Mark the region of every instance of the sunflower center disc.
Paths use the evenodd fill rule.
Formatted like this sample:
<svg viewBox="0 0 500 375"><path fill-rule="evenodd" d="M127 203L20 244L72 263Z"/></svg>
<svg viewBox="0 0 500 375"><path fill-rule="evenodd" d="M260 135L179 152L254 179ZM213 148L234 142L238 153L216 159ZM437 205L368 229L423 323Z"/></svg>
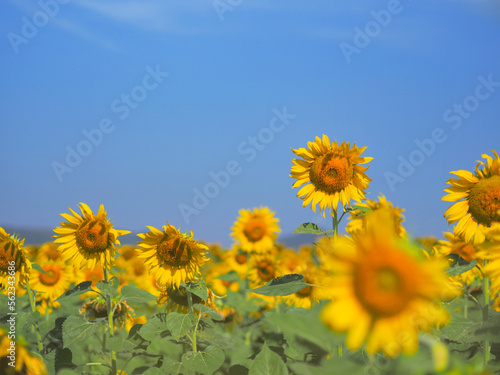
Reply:
<svg viewBox="0 0 500 375"><path fill-rule="evenodd" d="M171 266L176 267L181 267L187 264L191 259L191 249L188 243L179 237L166 235L162 238L158 244L157 249L158 254L160 259L165 263Z"/></svg>
<svg viewBox="0 0 500 375"><path fill-rule="evenodd" d="M9 263L13 261L16 263L16 272L17 270L17 264L16 260L13 255L13 252L15 249L12 243L9 239L0 242L0 271L7 272L8 272Z"/></svg>
<svg viewBox="0 0 500 375"><path fill-rule="evenodd" d="M239 264L243 264L247 263L247 255L245 254L237 254L235 258L236 262Z"/></svg>
<svg viewBox="0 0 500 375"><path fill-rule="evenodd" d="M327 193L333 193L338 192L347 187L352 182L353 174L354 176L353 166L349 159L344 156L328 153L318 157L311 165L309 173L309 177L312 183L317 189Z"/></svg>
<svg viewBox="0 0 500 375"><path fill-rule="evenodd" d="M371 314L378 316L386 317L396 315L405 309L416 294L414 282L411 278L415 267L411 263L399 256L388 258L391 254L384 256L378 253L376 257L372 256L367 257L357 268L355 272L354 291L359 300Z"/></svg>
<svg viewBox="0 0 500 375"><path fill-rule="evenodd" d="M258 274L261 279L266 281L271 280L274 278L274 267L270 264L266 262L260 262L257 268Z"/></svg>
<svg viewBox="0 0 500 375"><path fill-rule="evenodd" d="M266 232L266 228L265 223L263 223L261 219L257 218L254 218L249 221L246 225L244 231L244 233L247 238L250 242L256 242L263 238L265 236Z"/></svg>
<svg viewBox="0 0 500 375"><path fill-rule="evenodd" d="M45 268L45 273L41 274L39 278L42 284L49 286L51 286L55 284L59 281L60 277L60 273L59 269L50 267L52 268L46 269Z"/></svg>
<svg viewBox="0 0 500 375"><path fill-rule="evenodd" d="M82 223L76 231L76 242L79 248L89 253L101 253L106 251L110 245L108 229L104 220L95 219L91 220L87 220Z"/></svg>
<svg viewBox="0 0 500 375"><path fill-rule="evenodd" d="M488 226L494 221L500 221L500 176L496 175L491 176L491 177L479 180L470 190L469 199L469 211L476 221L481 224Z"/></svg>

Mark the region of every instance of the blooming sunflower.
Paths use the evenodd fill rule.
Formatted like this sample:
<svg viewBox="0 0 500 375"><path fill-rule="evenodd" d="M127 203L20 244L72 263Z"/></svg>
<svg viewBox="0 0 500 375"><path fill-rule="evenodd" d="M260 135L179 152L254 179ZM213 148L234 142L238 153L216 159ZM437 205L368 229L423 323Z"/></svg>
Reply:
<svg viewBox="0 0 500 375"><path fill-rule="evenodd" d="M24 239L20 241L17 237L7 234L4 229L0 227L0 284L5 287L8 283L10 277L12 277L11 272L13 266L15 274L15 284L19 283L24 284L28 281L31 268L31 264L29 260L26 256L24 245Z"/></svg>
<svg viewBox="0 0 500 375"><path fill-rule="evenodd" d="M107 214L103 205L100 205L97 215L94 215L90 208L84 203L80 203L79 206L82 213L82 217L77 213L68 207L72 215L66 214L60 214L69 222L62 222L60 227L55 227L54 232L56 233L54 242L60 244L58 249L63 252L66 260L74 261L76 265L82 268L86 265L88 269L93 269L99 261L104 267L109 268L115 245L121 245L117 237L131 232L123 230L117 230L113 228L111 223L107 220Z"/></svg>
<svg viewBox="0 0 500 375"><path fill-rule="evenodd" d="M366 351L371 355L381 350L392 358L401 352L408 355L414 354L418 347L418 331L430 331L433 327L446 324L449 319L448 313L442 306L440 298L457 296L458 292L450 289L446 274L447 262L442 259L427 258L407 241L403 240L396 235L390 212L378 210L369 216L365 233L357 234L354 238L342 237L337 238L330 252L334 260L329 265L333 272L330 289L333 300L322 310L321 317L322 321L336 332L347 332L346 346L352 350L359 349L366 340Z"/></svg>
<svg viewBox="0 0 500 375"><path fill-rule="evenodd" d="M59 303L54 301L68 289L73 280L73 270L60 261L58 262L47 262L40 265L43 271L34 270L31 274L30 281L30 287L38 292L37 295L37 300L46 302L50 311L55 307L60 307ZM40 309L43 316L46 309Z"/></svg>
<svg viewBox="0 0 500 375"><path fill-rule="evenodd" d="M364 191L369 185L371 179L364 173L368 168L360 165L370 162L373 158L360 156L367 147L358 148L355 142L351 149L350 143L343 142L340 146L335 142L330 142L328 136L324 135L322 140L318 136L314 142L308 142L308 148L292 149L295 154L302 159L292 159L293 164L290 177L297 179L292 186L292 188L303 186L296 195L304 200L303 205L305 207L310 204L315 213L317 203L324 217L327 209L332 216L337 209L339 198L343 206L350 203L351 199L358 201L365 198Z"/></svg>
<svg viewBox="0 0 500 375"><path fill-rule="evenodd" d="M262 286L274 279L278 277L283 275L281 266L281 262L275 257L268 254L260 254L251 257L250 261L248 277L249 282L252 289Z"/></svg>
<svg viewBox="0 0 500 375"><path fill-rule="evenodd" d="M490 279L491 285L491 295L492 297L498 294L497 301L500 300L500 225L497 224L490 229L485 230L486 241L480 245L480 251L478 256L488 261L487 263L482 269Z"/></svg>
<svg viewBox="0 0 500 375"><path fill-rule="evenodd" d="M470 270L455 276L455 279L458 280L464 284L469 285L473 283L478 278L482 278L481 266L483 268L483 260L478 255L480 251L479 247L475 246L474 244L465 242L463 235L457 235L450 232L443 233L445 240L440 240L434 248L437 254L451 258L452 261L460 261L459 256L465 261L470 262L477 259L478 265ZM452 258L451 254L456 256Z"/></svg>
<svg viewBox="0 0 500 375"><path fill-rule="evenodd" d="M223 264L228 268L228 272L233 271L237 273L241 279L245 278L248 272L249 263L250 257L248 253L243 251L237 246L233 246L227 253L223 260Z"/></svg>
<svg viewBox="0 0 500 375"><path fill-rule="evenodd" d="M163 227L163 231L153 227L149 227L150 232L137 235L143 240L138 243L139 248L136 249L140 258L146 259L145 264L150 267L150 272L156 272L156 282L161 286L170 286L175 283L178 287L182 282L194 280L199 271L201 266L207 261L206 255L208 247L193 240L193 232L187 233L182 233L167 222Z"/></svg>
<svg viewBox="0 0 500 375"><path fill-rule="evenodd" d="M458 222L455 228L457 234L464 234L464 238L468 242L480 243L484 241L484 229L491 226L492 223L500 222L500 160L496 151L492 150L494 158L486 154L480 155L488 162L478 161L475 173L463 170L455 171L451 172L460 178L451 178L446 182L451 186L443 190L449 194L445 196L441 200L452 202L457 202L448 208L444 215L450 224Z"/></svg>
<svg viewBox="0 0 500 375"><path fill-rule="evenodd" d="M42 360L37 357L31 355L26 348L23 340L16 341L14 345L14 351L11 351L11 339L7 333L0 327L0 373L8 375L26 374L27 375L46 375L48 372ZM10 365L12 362L13 366Z"/></svg>
<svg viewBox="0 0 500 375"><path fill-rule="evenodd" d="M278 223L279 219L274 217L274 212L271 212L267 206L250 210L243 209L239 211L239 216L232 229L231 235L235 240L237 244L243 251L261 253L266 252L273 248L274 243L280 230Z"/></svg>
<svg viewBox="0 0 500 375"><path fill-rule="evenodd" d="M394 223L396 233L403 238L407 238L407 234L405 229L402 224L405 219L402 213L404 209L394 207L392 203L387 200L384 195L381 194L378 201L366 199L366 203L360 203L358 207L364 207L372 211L388 208L391 212ZM350 220L346 228L347 233L351 234L362 229L365 224L365 221L367 216L363 210L360 209L351 211Z"/></svg>

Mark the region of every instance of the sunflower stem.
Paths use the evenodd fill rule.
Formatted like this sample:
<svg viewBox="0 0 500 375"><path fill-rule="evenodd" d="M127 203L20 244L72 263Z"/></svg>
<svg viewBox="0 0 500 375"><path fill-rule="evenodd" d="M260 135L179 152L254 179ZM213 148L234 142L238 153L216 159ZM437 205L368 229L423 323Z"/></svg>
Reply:
<svg viewBox="0 0 500 375"><path fill-rule="evenodd" d="M105 294L105 297L108 315L108 322L110 337L113 337L114 333L113 320L114 311L112 308L111 297L109 294ZM112 361L111 365L112 369L112 374L117 374L116 357L116 352L113 350L111 350ZM104 281L108 284L108 271L107 267L106 254L104 257L104 264L103 268L104 274ZM105 350L105 341L103 344Z"/></svg>
<svg viewBox="0 0 500 375"><path fill-rule="evenodd" d="M485 275L483 275L483 304L484 302L483 311L483 322L486 322L488 320L489 310L490 297L489 294L489 278ZM484 362L486 365L489 360L490 352L490 344L488 339L484 339ZM487 260L484 261L484 262L486 266Z"/></svg>
<svg viewBox="0 0 500 375"><path fill-rule="evenodd" d="M33 313L36 311L35 301L35 297L34 293L31 289L29 283L29 279L26 284L27 289L31 308ZM34 325L35 330L37 335L38 347L40 355L43 356L43 346L40 333L38 322L35 322Z"/></svg>
<svg viewBox="0 0 500 375"><path fill-rule="evenodd" d="M199 316L193 332L193 334L191 338L192 344L192 349L195 354L197 351L196 337L196 333L200 319L201 319L201 312ZM188 290L187 289L188 303L190 311L190 312L194 314L193 304L192 299L192 295L190 291Z"/></svg>
<svg viewBox="0 0 500 375"><path fill-rule="evenodd" d="M334 213L332 219L334 235L334 238L336 238L338 234L338 226L337 215L337 211L335 208Z"/></svg>

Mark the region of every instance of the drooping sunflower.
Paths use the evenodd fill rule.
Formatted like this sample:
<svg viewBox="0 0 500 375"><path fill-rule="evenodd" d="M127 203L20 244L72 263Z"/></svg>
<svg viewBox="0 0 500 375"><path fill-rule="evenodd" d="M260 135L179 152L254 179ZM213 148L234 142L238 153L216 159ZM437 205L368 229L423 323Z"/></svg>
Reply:
<svg viewBox="0 0 500 375"><path fill-rule="evenodd" d="M343 142L339 145L335 141L331 143L328 136L324 135L322 139L317 136L314 142L308 142L308 148L291 149L301 159L293 159L290 177L297 179L292 186L293 188L302 186L296 195L304 200L303 205L305 207L310 204L315 213L318 205L324 217L327 210L332 216L337 209L339 198L343 207L350 204L351 198L358 202L365 198L364 191L369 185L371 179L364 174L368 168L360 165L370 162L373 158L360 156L367 147L358 148L355 142L351 148L350 143Z"/></svg>
<svg viewBox="0 0 500 375"><path fill-rule="evenodd" d="M187 290L184 286L177 287L176 285L172 285L163 290L157 300L157 304L160 305L166 304L166 311L170 312L187 313L189 309L189 298ZM205 301L201 298L195 294L191 294L191 304L202 304L216 309L215 302L215 294L211 289L207 288L207 301Z"/></svg>
<svg viewBox="0 0 500 375"><path fill-rule="evenodd" d="M19 283L24 284L28 281L31 268L31 263L27 257L24 245L24 239L20 240L17 237L7 234L4 229L0 227L0 285L7 286L9 283L9 278L12 278L11 272L14 271L15 282L10 283L12 285Z"/></svg>
<svg viewBox="0 0 500 375"><path fill-rule="evenodd" d="M170 286L175 284L179 287L182 282L194 280L201 267L207 260L206 256L208 247L202 244L196 242L193 238L193 232L187 233L182 233L167 222L163 227L163 231L153 227L148 226L150 232L137 235L143 240L138 243L137 253L139 258L145 259L145 264L150 267L150 272L155 272L157 283L161 286Z"/></svg>
<svg viewBox="0 0 500 375"><path fill-rule="evenodd" d="M365 232L357 234L354 238L342 237L337 238L330 251L333 260L329 265L332 271L332 280L329 288L333 299L323 310L321 314L322 321L336 332L347 332L346 346L352 350L358 350L366 341L366 351L371 355L381 350L391 358L401 353L412 356L418 348L418 331L430 331L433 327L446 324L449 319L447 311L443 308L440 298L454 298L460 293L451 288L445 271L448 265L444 259L426 258L421 251L395 234L393 222L388 211L379 210L369 216Z"/></svg>
<svg viewBox="0 0 500 375"><path fill-rule="evenodd" d="M484 233L484 229L491 226L494 222L500 222L500 160L496 151L492 150L494 158L486 154L480 155L488 162L478 161L475 169L475 173L468 171L462 170L450 172L460 178L450 178L447 182L450 186L444 190L448 195L444 196L441 200L452 202L457 202L448 208L444 215L450 224L458 222L455 228L455 232L459 235L463 234L467 243L472 241L476 244L482 243L485 238Z"/></svg>
<svg viewBox="0 0 500 375"><path fill-rule="evenodd" d="M68 207L72 215L64 214L60 215L69 222L60 222L61 226L54 229L56 234L54 242L60 244L58 249L63 252L65 260L74 262L74 265L81 268L85 267L92 269L100 262L105 268L109 268L116 245L121 245L117 237L123 235L130 233L130 231L121 230L117 230L113 228L111 223L107 220L107 213L101 204L97 215L94 215L90 208L84 203L79 204L82 215L80 215Z"/></svg>
<svg viewBox="0 0 500 375"><path fill-rule="evenodd" d="M396 207L381 194L378 201L371 200L367 199L365 203L358 204L359 207L364 207L372 211L388 208L391 212L394 223L396 233L403 238L407 238L407 234L405 229L402 224L405 219L402 213L404 209ZM363 210L354 210L350 212L349 222L346 228L347 233L351 234L362 229L364 225L367 216Z"/></svg>
<svg viewBox="0 0 500 375"><path fill-rule="evenodd" d="M37 292L37 301L45 301L49 312L54 308L60 307L60 303L55 300L65 292L69 287L73 280L73 270L60 261L58 262L46 262L40 265L43 271L32 270L30 280L30 287ZM44 315L47 310L42 307L39 311Z"/></svg>
<svg viewBox="0 0 500 375"><path fill-rule="evenodd" d="M251 252L261 253L266 252L272 249L275 241L280 230L278 223L279 219L274 217L274 212L271 212L268 207L262 207L249 210L243 209L239 211L239 216L232 229L231 236L235 239L236 243L243 251L253 253Z"/></svg>
<svg viewBox="0 0 500 375"><path fill-rule="evenodd" d="M133 320L132 315L134 311L128 304L125 300L121 301L116 301L112 299L111 302L111 309L114 311L113 316L114 330L116 331L119 327L123 328L127 323ZM108 317L108 313L107 304L104 298L100 297L92 301L84 303L82 307L79 311L80 314L82 314L91 321L93 321L98 318L104 318Z"/></svg>
<svg viewBox="0 0 500 375"><path fill-rule="evenodd" d="M11 351L11 339L7 333L0 326L0 368L1 374L10 375L26 374L27 375L47 375L48 372L42 360L37 357L30 354L26 348L25 342L21 339L17 339L14 346L16 351Z"/></svg>

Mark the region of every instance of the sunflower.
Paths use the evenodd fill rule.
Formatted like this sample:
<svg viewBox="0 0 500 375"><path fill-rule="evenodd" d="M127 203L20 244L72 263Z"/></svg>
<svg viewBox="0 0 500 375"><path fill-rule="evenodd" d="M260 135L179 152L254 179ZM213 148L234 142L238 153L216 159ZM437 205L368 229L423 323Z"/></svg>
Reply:
<svg viewBox="0 0 500 375"><path fill-rule="evenodd" d="M189 298L187 290L184 286L177 287L175 284L164 289L157 300L157 304L160 305L166 304L166 311L169 312L187 313L189 309ZM195 294L191 294L191 304L203 304L216 309L215 302L215 294L211 289L207 288L207 301L205 301L201 298Z"/></svg>
<svg viewBox="0 0 500 375"><path fill-rule="evenodd" d="M49 309L49 313L54 308L60 307L59 303L54 301L68 289L73 280L73 270L68 267L63 263L59 261L60 262L47 262L40 265L43 271L34 270L31 274L30 281L30 287L38 292L37 295L37 301L46 301L46 305ZM46 309L42 307L40 311L44 316Z"/></svg>
<svg viewBox="0 0 500 375"><path fill-rule="evenodd" d="M439 298L455 297L460 293L451 289L445 271L448 263L442 259L426 258L421 251L396 235L390 212L385 210L378 210L367 218L366 232L357 234L354 238L342 237L337 238L330 251L333 261L328 265L332 270L332 281L329 287L333 300L321 312L321 320L336 332L347 332L346 346L353 351L359 349L366 340L366 353L373 354L381 350L388 356L393 357L401 353L412 356L418 348L418 334L420 330L429 332L433 327L447 324L449 317Z"/></svg>
<svg viewBox="0 0 500 375"><path fill-rule="evenodd" d="M271 212L267 206L250 210L243 209L239 211L239 216L232 229L231 235L235 240L237 244L243 251L261 253L266 252L273 248L275 241L280 230L278 223L279 219L274 217L274 212Z"/></svg>
<svg viewBox="0 0 500 375"><path fill-rule="evenodd" d="M481 267L483 267L483 260L478 255L480 252L480 248L471 243L467 243L462 235L457 235L451 232L447 232L442 235L447 239L438 241L438 243L434 248L437 254L448 257L453 262L458 261L460 265L462 261L470 262L473 260L477 260L478 266L457 276L454 278L466 285L470 285L477 279L482 277Z"/></svg>
<svg viewBox="0 0 500 375"><path fill-rule="evenodd" d="M58 245L52 242L48 243L46 243L40 246L37 252L35 259L36 259L36 263L41 264L46 262L47 261L52 261L56 262L57 261L62 260L62 255L60 251L58 249Z"/></svg>
<svg viewBox="0 0 500 375"><path fill-rule="evenodd" d="M398 235L403 238L407 238L407 234L405 229L402 225L402 223L405 219L402 213L404 209L394 207L392 203L387 200L384 195L381 194L378 201L366 199L366 203L361 203L357 206L366 208L372 211L380 209L389 209L393 218L395 230ZM346 228L347 233L351 234L362 229L365 224L365 221L367 216L362 209L351 210L350 220Z"/></svg>
<svg viewBox="0 0 500 375"><path fill-rule="evenodd" d="M60 227L55 227L54 232L56 233L54 242L60 244L58 249L63 252L66 260L74 261L77 266L93 269L99 261L106 268L110 267L113 253L116 245L121 245L117 237L123 235L130 233L130 231L121 230L117 230L113 228L111 223L107 220L107 214L103 205L100 205L97 215L95 215L86 204L80 202L79 206L82 213L82 217L77 213L68 207L72 215L66 214L60 214L69 222L62 222Z"/></svg>
<svg viewBox="0 0 500 375"><path fill-rule="evenodd" d="M351 149L350 143L343 142L340 146L335 142L330 142L328 136L324 135L322 140L318 136L314 142L308 142L308 148L292 149L295 154L302 159L292 159L293 164L290 177L297 179L291 188L299 187L305 184L296 195L304 199L303 206L305 207L310 204L315 213L317 203L324 217L327 209L332 215L336 212L339 198L343 206L350 203L351 198L357 201L364 199L364 190L369 186L370 178L364 173L368 168L360 165L370 162L373 158L360 156L367 147L358 148L355 142Z"/></svg>
<svg viewBox="0 0 500 375"><path fill-rule="evenodd" d="M48 372L42 360L35 356L32 356L27 350L23 340L19 340L14 343L14 350L12 350L12 341L8 334L0 327L0 374L11 375L23 374L30 375L46 375Z"/></svg>
<svg viewBox="0 0 500 375"><path fill-rule="evenodd" d="M250 283L250 287L253 289L262 286L276 278L283 275L281 263L277 258L268 254L260 254L251 257L250 261L248 279Z"/></svg>
<svg viewBox="0 0 500 375"><path fill-rule="evenodd" d="M139 242L137 250L139 258L146 259L145 265L150 267L150 272L156 272L156 282L161 286L170 286L175 284L179 287L182 282L194 280L199 271L201 266L207 261L206 255L208 247L193 240L193 232L187 233L182 233L167 222L162 231L154 227L149 227L150 232L143 234L137 234L143 240Z"/></svg>
<svg viewBox="0 0 500 375"><path fill-rule="evenodd" d="M242 251L238 246L233 246L232 250L229 250L223 260L223 264L228 268L228 272L234 271L238 274L241 279L243 279L247 276L249 264L250 256L247 252Z"/></svg>
<svg viewBox="0 0 500 375"><path fill-rule="evenodd" d="M28 281L31 268L31 264L29 260L26 256L26 252L24 246L24 239L20 240L17 237L7 234L4 229L0 227L0 284L4 286L8 285L10 280L14 275L16 284L19 283L24 284ZM11 274L15 271L15 275Z"/></svg>
<svg viewBox="0 0 500 375"><path fill-rule="evenodd" d="M496 294L500 294L500 226L498 224L485 231L486 241L479 246L480 250L478 256L486 260L486 265L482 268L486 275L486 276L490 278L491 288L491 295L493 298ZM499 295L495 306L499 306L500 295Z"/></svg>
<svg viewBox="0 0 500 375"><path fill-rule="evenodd" d="M126 324L133 320L132 315L131 315L134 311L127 303L126 301L116 301L112 299L111 302L111 308L113 312L114 310L113 316L114 330L116 331L119 327L123 328ZM80 314L82 314L91 321L100 318L108 318L108 313L107 304L105 298L100 297L92 301L84 303L82 307L79 311Z"/></svg>
<svg viewBox="0 0 500 375"><path fill-rule="evenodd" d="M488 162L478 161L475 173L463 170L451 172L460 178L451 178L446 182L451 186L443 190L449 194L443 197L442 200L452 202L457 202L448 208L444 215L450 224L458 222L454 230L458 235L463 234L466 242L480 243L484 241L484 229L491 226L492 223L500 222L500 160L496 151L492 150L495 159L486 154L480 155Z"/></svg>
<svg viewBox="0 0 500 375"><path fill-rule="evenodd" d="M303 281L314 285L307 286L295 293L287 296L283 298L287 305L309 309L311 308L314 303L318 303L320 300L329 298L328 293L328 288L325 288L326 280L328 280L328 275L326 271L318 269L318 268L312 265L306 265L308 266L298 267L295 272L304 276Z"/></svg>

